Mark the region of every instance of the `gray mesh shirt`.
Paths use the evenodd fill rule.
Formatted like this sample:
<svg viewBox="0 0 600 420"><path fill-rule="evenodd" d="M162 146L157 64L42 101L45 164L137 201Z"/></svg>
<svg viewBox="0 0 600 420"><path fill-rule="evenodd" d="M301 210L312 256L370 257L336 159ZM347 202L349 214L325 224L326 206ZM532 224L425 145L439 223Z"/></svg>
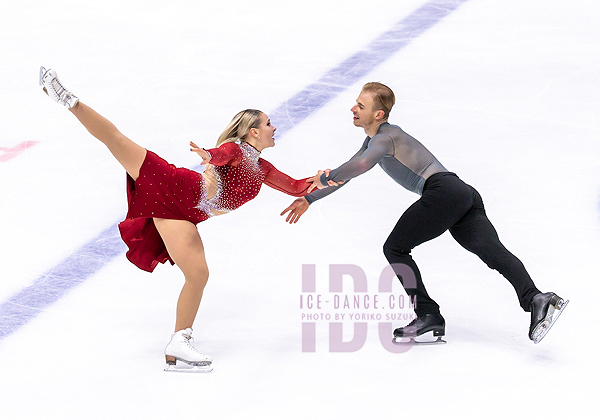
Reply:
<svg viewBox="0 0 600 420"><path fill-rule="evenodd" d="M377 164L395 181L407 189L421 195L426 179L434 173L447 172L446 168L439 162L431 152L417 140L405 132L398 126L385 122L379 126L377 134L372 137L367 137L359 151L348 161L330 172L327 178L324 173L321 177L321 184L326 185L329 180L336 182L345 181L337 187L329 187L313 192L305 197L309 203L313 202L332 193L353 178L369 170Z"/></svg>

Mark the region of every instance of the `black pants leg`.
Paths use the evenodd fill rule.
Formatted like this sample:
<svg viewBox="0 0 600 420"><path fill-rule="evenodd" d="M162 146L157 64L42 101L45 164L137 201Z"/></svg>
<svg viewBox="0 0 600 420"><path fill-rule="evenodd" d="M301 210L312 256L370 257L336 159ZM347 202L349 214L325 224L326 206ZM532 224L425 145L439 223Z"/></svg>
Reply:
<svg viewBox="0 0 600 420"><path fill-rule="evenodd" d="M486 215L481 198L477 191L459 179L454 173L439 173L431 176L427 181L421 198L407 209L395 226L384 245L384 254L390 264L405 264L413 270L416 282L415 287L407 287L401 275L397 273L408 294L417 298L415 311L418 316L429 313L439 313L439 306L428 294L423 283L419 270L410 253L413 248L440 235L449 229L454 238L466 249L478 255L489 267L497 270L507 278L516 290L522 308L528 312L532 297L539 293L521 262L502 245L494 228Z"/></svg>
<svg viewBox="0 0 600 420"><path fill-rule="evenodd" d="M482 199L478 192L474 190L474 204L471 210L456 224L449 229L450 233L459 244L469 251L475 254L492 269L496 270L510 282L516 291L520 305L526 312L530 312L530 305L533 297L540 292L536 287L523 264L520 260L506 249L501 242L495 229L486 215Z"/></svg>

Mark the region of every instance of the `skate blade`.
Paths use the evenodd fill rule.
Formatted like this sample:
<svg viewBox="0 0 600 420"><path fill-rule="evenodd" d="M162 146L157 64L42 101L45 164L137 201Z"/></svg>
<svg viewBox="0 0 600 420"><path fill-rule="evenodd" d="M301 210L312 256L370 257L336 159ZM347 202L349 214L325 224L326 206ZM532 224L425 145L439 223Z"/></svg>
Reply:
<svg viewBox="0 0 600 420"><path fill-rule="evenodd" d="M42 66L40 66L39 81L39 85L42 86L43 86L43 76L46 74L47 70Z"/></svg>
<svg viewBox="0 0 600 420"><path fill-rule="evenodd" d="M557 320L566 307L570 300L562 300L555 306L551 306L548 311L548 313L540 325L537 326L532 335L534 343L537 344L545 337L551 328Z"/></svg>
<svg viewBox="0 0 600 420"><path fill-rule="evenodd" d="M174 364L168 364L164 371L167 372L190 373L207 373L212 371L213 369L212 363L207 365L192 365L178 366Z"/></svg>
<svg viewBox="0 0 600 420"><path fill-rule="evenodd" d="M212 362L201 364L195 364L179 359L176 360L184 363L177 366L176 362L167 362L167 367L163 370L166 372L171 372L194 373L202 373L211 372L213 369Z"/></svg>
<svg viewBox="0 0 600 420"><path fill-rule="evenodd" d="M432 345L445 344L448 342L444 340L443 341L442 337L438 337L437 340L433 341L418 341L414 338L410 337L408 341L397 341L399 340L403 340L406 338L400 337L394 337L392 340L393 344L398 345L414 346L415 345Z"/></svg>

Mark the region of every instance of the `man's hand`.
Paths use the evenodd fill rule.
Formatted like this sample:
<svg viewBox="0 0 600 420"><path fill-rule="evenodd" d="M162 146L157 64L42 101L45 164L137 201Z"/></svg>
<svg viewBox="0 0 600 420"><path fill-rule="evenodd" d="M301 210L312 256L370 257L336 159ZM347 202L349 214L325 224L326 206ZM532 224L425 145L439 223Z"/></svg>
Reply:
<svg viewBox="0 0 600 420"><path fill-rule="evenodd" d="M303 197L297 199L287 208L281 213L281 217L289 211L289 213L285 221L291 224L296 223L304 212L309 208L309 204L307 200Z"/></svg>
<svg viewBox="0 0 600 420"><path fill-rule="evenodd" d="M335 182L331 180L329 180L328 182L327 180L328 186L337 186L342 184L346 181L343 181ZM327 178L329 175L331 170L330 169L326 169L324 172Z"/></svg>

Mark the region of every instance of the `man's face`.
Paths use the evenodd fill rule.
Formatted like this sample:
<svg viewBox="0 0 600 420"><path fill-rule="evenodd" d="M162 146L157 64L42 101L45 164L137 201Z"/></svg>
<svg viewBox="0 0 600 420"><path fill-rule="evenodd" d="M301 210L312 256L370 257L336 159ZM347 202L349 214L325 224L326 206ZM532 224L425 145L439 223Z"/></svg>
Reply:
<svg viewBox="0 0 600 420"><path fill-rule="evenodd" d="M353 122L355 126L359 127L366 128L372 125L375 121L375 116L376 112L373 108L374 101L373 100L373 94L369 92L362 91L356 101L356 103L351 109L354 118Z"/></svg>

